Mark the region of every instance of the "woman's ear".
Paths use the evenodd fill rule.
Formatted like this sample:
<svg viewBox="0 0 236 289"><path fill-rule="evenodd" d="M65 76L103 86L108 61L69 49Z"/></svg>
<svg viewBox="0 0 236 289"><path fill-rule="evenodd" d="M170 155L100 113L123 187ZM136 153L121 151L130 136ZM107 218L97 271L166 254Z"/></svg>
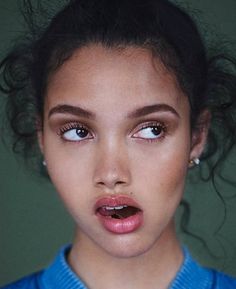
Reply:
<svg viewBox="0 0 236 289"><path fill-rule="evenodd" d="M210 124L211 116L210 112L207 109L202 111L192 132L191 142L190 161L195 160L197 160L201 155L204 149L207 140L208 132Z"/></svg>

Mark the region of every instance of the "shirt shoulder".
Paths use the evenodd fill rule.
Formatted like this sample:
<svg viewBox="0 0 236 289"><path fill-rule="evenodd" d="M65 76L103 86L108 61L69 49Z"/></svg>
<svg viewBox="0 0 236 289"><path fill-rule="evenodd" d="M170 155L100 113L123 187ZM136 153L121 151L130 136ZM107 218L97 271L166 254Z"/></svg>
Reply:
<svg viewBox="0 0 236 289"><path fill-rule="evenodd" d="M192 258L188 250L184 247L184 255L185 257L183 263L171 285L168 289L190 289L188 288L195 289L236 289L236 279L216 270L204 267L199 264Z"/></svg>
<svg viewBox="0 0 236 289"><path fill-rule="evenodd" d="M214 271L213 274L214 277L213 278L214 282L213 280L214 286L211 288L216 289L236 289L236 278L232 277L220 272Z"/></svg>
<svg viewBox="0 0 236 289"><path fill-rule="evenodd" d="M39 280L42 273L41 270L40 272L34 273L19 280L2 287L0 287L0 289L40 289Z"/></svg>

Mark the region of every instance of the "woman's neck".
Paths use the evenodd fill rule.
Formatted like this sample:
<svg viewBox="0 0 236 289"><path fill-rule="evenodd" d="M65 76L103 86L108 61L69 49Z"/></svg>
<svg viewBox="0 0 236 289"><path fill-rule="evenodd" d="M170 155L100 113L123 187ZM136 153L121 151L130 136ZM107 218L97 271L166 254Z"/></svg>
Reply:
<svg viewBox="0 0 236 289"><path fill-rule="evenodd" d="M121 258L112 256L103 250L97 247L88 239L86 241L82 239L79 233L77 234L68 259L70 265L77 275L82 279L89 289L101 289L105 288L114 289L120 288L125 289L136 289L151 288L166 289L174 278L183 261L183 253L180 245L175 233L174 226L170 224L170 230L165 231L153 247L147 252L138 256L127 258Z"/></svg>

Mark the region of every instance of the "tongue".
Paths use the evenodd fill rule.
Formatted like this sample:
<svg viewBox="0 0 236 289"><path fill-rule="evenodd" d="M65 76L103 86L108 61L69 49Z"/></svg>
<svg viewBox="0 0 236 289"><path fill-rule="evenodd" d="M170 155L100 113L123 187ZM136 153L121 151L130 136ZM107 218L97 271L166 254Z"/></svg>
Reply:
<svg viewBox="0 0 236 289"><path fill-rule="evenodd" d="M134 207L129 206L127 207L122 208L124 209L117 210L115 209L111 210L107 210L103 207L99 208L98 212L103 216L111 217L114 218L119 219L123 219L131 216L137 213L138 209Z"/></svg>

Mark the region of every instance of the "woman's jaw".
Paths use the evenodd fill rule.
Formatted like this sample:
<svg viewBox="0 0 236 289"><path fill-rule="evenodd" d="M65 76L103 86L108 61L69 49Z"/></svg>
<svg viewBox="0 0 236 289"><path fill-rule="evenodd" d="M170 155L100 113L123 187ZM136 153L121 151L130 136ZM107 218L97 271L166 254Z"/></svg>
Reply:
<svg viewBox="0 0 236 289"><path fill-rule="evenodd" d="M136 249L134 244L129 247L128 244L125 250L125 243L115 252L104 249L94 244L94 240L88 239L79 229L76 233L72 248L68 256L68 262L76 274L82 278L89 288L94 288L94 283L99 288L104 288L107 286L112 289L115 288L134 288L138 289L145 288L148 283L149 288L167 288L169 284L176 274L183 261L183 253L179 242L176 237L174 225L174 221L171 220L167 230L160 235L158 241L148 247ZM121 235L108 232L108 234L112 234L114 238L124 237L126 234ZM126 235L136 234L133 232ZM115 285L113 280L116 280Z"/></svg>

